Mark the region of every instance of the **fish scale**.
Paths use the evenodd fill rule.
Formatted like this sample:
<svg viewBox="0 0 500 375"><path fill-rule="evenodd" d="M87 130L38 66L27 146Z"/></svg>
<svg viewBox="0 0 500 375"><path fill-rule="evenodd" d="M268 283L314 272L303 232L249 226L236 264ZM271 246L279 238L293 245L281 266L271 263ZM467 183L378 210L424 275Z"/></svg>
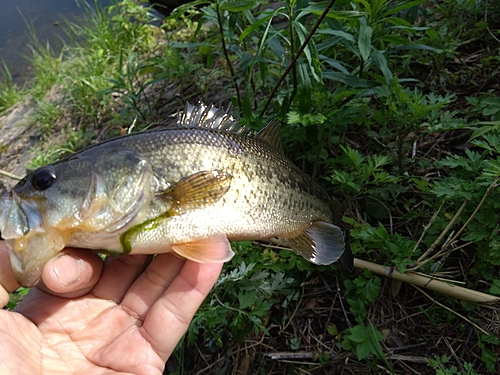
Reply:
<svg viewBox="0 0 500 375"><path fill-rule="evenodd" d="M352 269L352 255L346 245L340 225L341 215L340 205L283 155L277 123L272 123L255 135L224 112L200 103L196 107L187 104L176 125L115 138L89 147L69 157L33 172L0 199L0 229L7 242L15 275L21 285L32 286L38 281L42 267L48 260L68 245L120 255L129 253L149 254L173 251L179 256L201 262L219 262L228 260L234 255L227 240L253 240L270 241L290 248L315 264L330 264L339 260L345 269Z"/></svg>

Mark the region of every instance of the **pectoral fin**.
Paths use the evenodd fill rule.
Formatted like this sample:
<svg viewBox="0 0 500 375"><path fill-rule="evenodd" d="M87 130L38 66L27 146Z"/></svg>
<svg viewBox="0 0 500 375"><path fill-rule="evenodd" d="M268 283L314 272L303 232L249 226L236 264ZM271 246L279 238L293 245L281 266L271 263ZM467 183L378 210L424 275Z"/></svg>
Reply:
<svg viewBox="0 0 500 375"><path fill-rule="evenodd" d="M234 255L229 242L224 234L214 237L193 242L174 245L172 246L172 250L178 255L184 258L200 263L216 263L229 261Z"/></svg>
<svg viewBox="0 0 500 375"><path fill-rule="evenodd" d="M165 212L158 216L133 226L121 235L120 240L123 250L125 254L132 252L133 241L143 232L153 231L163 225L167 225L168 219L173 216L179 215L191 210L205 207L217 202L227 191L230 187L232 177L230 174L217 170L198 172L182 179L165 191L157 194L158 197L168 203L169 209ZM178 253L182 256L188 259L193 259L200 256L191 255L193 246L197 247L195 242L181 245L181 249ZM215 260L223 262L232 257L232 252L229 245L229 249L224 255L218 255L212 254ZM186 247L185 251L181 251L183 246Z"/></svg>
<svg viewBox="0 0 500 375"><path fill-rule="evenodd" d="M189 210L205 207L217 202L227 191L230 187L232 175L219 170L212 170L198 172L182 179L165 191L158 194L159 197L171 205L171 212L169 216L176 214L180 214Z"/></svg>
<svg viewBox="0 0 500 375"><path fill-rule="evenodd" d="M311 223L308 228L294 237L280 238L279 243L287 246L306 259L311 262L318 265L328 265L340 259L346 250L346 246L342 230L337 226L326 222L319 221ZM343 258L345 265L348 267L349 259ZM351 264L352 262L352 254L351 256Z"/></svg>

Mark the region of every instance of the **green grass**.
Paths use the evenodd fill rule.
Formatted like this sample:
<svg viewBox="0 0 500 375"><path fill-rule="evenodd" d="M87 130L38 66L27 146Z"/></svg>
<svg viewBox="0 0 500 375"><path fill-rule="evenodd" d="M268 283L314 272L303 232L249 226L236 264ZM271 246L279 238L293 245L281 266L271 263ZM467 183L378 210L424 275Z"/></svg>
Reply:
<svg viewBox="0 0 500 375"><path fill-rule="evenodd" d="M495 2L438 0L432 1L340 0L333 3L287 0L272 7L260 0L201 2L181 7L159 29L147 23L152 19L145 9L128 0L106 8L88 9L88 23L66 26L71 41L57 56L44 46L33 46L33 63L37 74L30 86L19 90L9 78L0 87L0 112L27 95L35 98L38 104L35 120L44 136L44 151L31 163L35 166L50 162L70 149L77 149L98 138L135 131L166 122L185 100L231 103L236 117L257 130L272 118L281 121L285 154L346 206L344 221L353 251L358 258L397 269L417 271L479 291L498 294L500 279L499 198L497 186L500 175L500 89L494 78L500 70L499 6ZM468 374L498 372L496 348L499 331L486 323L490 313L481 307L386 280L365 270L348 276L337 272L337 267L315 267L285 250L257 248L249 243L235 244L236 257L225 266L223 275L200 311L174 355L181 361L177 373L226 373L244 368L254 374L347 372L374 373L404 371L393 353L429 358L428 366L407 362L417 373ZM273 352L315 353L306 359L277 361L263 354ZM58 145L49 142L54 132L66 134Z"/></svg>
<svg viewBox="0 0 500 375"><path fill-rule="evenodd" d="M0 82L0 115L4 114L3 113L22 99L24 95L24 89L19 87L13 80L9 67L3 62L1 70L3 79Z"/></svg>

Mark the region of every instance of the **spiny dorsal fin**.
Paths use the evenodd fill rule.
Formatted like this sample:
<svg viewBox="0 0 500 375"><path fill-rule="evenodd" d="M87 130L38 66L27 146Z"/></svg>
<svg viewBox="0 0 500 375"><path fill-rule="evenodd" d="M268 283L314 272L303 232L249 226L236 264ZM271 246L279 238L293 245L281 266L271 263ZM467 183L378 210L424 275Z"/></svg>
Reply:
<svg viewBox="0 0 500 375"><path fill-rule="evenodd" d="M177 126L182 127L198 127L218 130L243 135L253 135L252 129L242 125L230 115L224 111L217 108L212 105L207 106L200 102L196 106L190 105L187 101L183 113L177 119Z"/></svg>
<svg viewBox="0 0 500 375"><path fill-rule="evenodd" d="M282 154L284 154L280 136L280 126L278 121L272 121L262 129L256 134L256 138L264 141L277 151Z"/></svg>

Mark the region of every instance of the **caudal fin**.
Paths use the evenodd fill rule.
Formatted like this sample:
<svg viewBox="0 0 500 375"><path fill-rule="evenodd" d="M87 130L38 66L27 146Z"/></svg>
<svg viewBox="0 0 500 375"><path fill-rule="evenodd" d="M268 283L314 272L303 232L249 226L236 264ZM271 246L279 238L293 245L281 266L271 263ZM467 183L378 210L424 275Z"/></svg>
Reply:
<svg viewBox="0 0 500 375"><path fill-rule="evenodd" d="M337 226L326 222L318 221L312 223L307 229L296 236L279 239L279 243L287 246L291 248L298 254L302 256L309 261L318 265L328 265L338 260L345 272L351 272L353 267L353 256L348 246L345 242L343 231Z"/></svg>

